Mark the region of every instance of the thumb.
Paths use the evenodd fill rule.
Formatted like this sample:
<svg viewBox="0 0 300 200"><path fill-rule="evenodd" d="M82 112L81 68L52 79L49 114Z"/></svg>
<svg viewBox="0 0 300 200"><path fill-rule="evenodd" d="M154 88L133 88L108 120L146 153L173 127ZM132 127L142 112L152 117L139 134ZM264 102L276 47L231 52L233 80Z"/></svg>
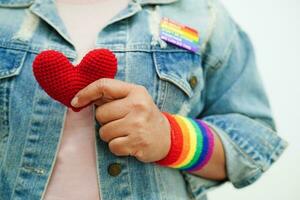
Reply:
<svg viewBox="0 0 300 200"><path fill-rule="evenodd" d="M72 100L70 104L74 107L82 107L90 103L95 101L99 104L103 104L106 100L106 102L126 97L130 92L132 89L134 85L123 81L112 79L106 78L102 78L90 84L78 92Z"/></svg>

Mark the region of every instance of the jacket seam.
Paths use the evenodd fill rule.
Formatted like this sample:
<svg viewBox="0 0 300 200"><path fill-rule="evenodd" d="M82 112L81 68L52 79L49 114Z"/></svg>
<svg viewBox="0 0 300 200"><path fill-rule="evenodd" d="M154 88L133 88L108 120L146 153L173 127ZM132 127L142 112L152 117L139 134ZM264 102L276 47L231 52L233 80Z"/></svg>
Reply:
<svg viewBox="0 0 300 200"><path fill-rule="evenodd" d="M26 140L24 144L24 149L23 147L20 163L20 167L18 168L18 172L15 180L16 180L12 190L12 194L10 198L11 200L14 197L16 188L19 182L20 173L21 173L23 166L22 167L24 159L24 154L28 139L29 133L30 133L30 129L28 129L26 135L25 140L26 138ZM30 120L28 124L31 125L32 123L32 117L30 117ZM34 106L36 103L36 101L34 101L34 98L32 104L34 108ZM34 94L36 94L38 88L36 87L35 86L35 90Z"/></svg>
<svg viewBox="0 0 300 200"><path fill-rule="evenodd" d="M254 172L241 180L237 182L233 182L232 184L238 189L245 187L253 183L261 176L263 171L261 169L257 168Z"/></svg>
<svg viewBox="0 0 300 200"><path fill-rule="evenodd" d="M19 4L15 3L8 3L6 4L0 3L0 8L27 8L35 2L33 1L34 0L30 1L27 3L21 4L23 3L17 3Z"/></svg>
<svg viewBox="0 0 300 200"><path fill-rule="evenodd" d="M233 30L232 35L226 48L224 48L223 54L220 56L216 56L211 53L212 54L209 54L205 51L207 50L206 47L213 38L214 33L218 30L216 30L216 25L218 17L220 18L222 16L218 16L218 13L215 5L213 5L213 0L211 0L208 2L212 13L214 13L214 25L213 23L210 33L209 31L209 35L206 41L203 45L201 53L204 57L208 58L212 58L214 59L214 63L209 62L207 59L203 59L204 63L210 66L211 69L216 70L226 63L226 61L229 57L231 53L233 50L233 46L234 40L237 36L238 32L235 28L235 30Z"/></svg>
<svg viewBox="0 0 300 200"><path fill-rule="evenodd" d="M210 0L206 3L208 3L208 8L210 12L210 18L209 22L210 21L207 33L207 36L204 41L200 48L201 53L202 55L205 51L207 46L207 44L211 38L215 29L216 25L217 15L217 11L215 6L213 5L212 0Z"/></svg>
<svg viewBox="0 0 300 200"><path fill-rule="evenodd" d="M275 159L272 162L276 161L279 157L278 155L282 153L287 147L288 146L288 142L287 142L284 140L280 140L274 148L274 149L270 155L269 159ZM262 169L264 171L266 171L270 167L272 163L269 163L265 166L267 167Z"/></svg>
<svg viewBox="0 0 300 200"><path fill-rule="evenodd" d="M9 114L10 98L8 101L4 102L5 105L7 109L6 113L4 114L5 120L9 123L6 125L6 129L7 133L5 134L6 136L0 138L2 139L6 137L7 137L7 139L5 143L3 143L3 144L5 148L3 152L3 160L0 161L0 168L1 170L4 163L4 158L8 157L7 156L8 151L9 137L10 127L9 118ZM9 85L6 81L5 84L3 88L7 89L5 90L9 92L10 88L8 88L8 84ZM7 97L5 94L4 99L8 98ZM4 93L7 94L7 93L8 92ZM13 87L13 82L12 85Z"/></svg>
<svg viewBox="0 0 300 200"><path fill-rule="evenodd" d="M63 123L62 121L63 126L61 128L59 140L56 147L56 151L54 156L53 161L50 168L49 173L41 195L41 199L44 199L44 196L46 192L48 185L50 181L51 176L53 172L53 170L56 164L58 154L62 140L64 127L65 126L65 122L67 113L67 110L64 111Z"/></svg>

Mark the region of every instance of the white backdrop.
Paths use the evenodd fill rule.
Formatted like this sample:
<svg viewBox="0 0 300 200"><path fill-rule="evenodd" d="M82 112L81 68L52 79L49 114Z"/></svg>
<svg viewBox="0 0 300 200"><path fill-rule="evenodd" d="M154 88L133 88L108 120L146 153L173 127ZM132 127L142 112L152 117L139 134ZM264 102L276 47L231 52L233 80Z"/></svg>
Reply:
<svg viewBox="0 0 300 200"><path fill-rule="evenodd" d="M223 0L223 2L233 17L250 36L254 44L256 51L258 66L263 78L271 103L277 124L279 134L289 142L289 146L280 159L254 184L246 188L237 190L233 188L230 184L226 184L220 188L209 193L210 200L280 200L284 199L289 200L300 200L300 127L300 61L300 0Z"/></svg>

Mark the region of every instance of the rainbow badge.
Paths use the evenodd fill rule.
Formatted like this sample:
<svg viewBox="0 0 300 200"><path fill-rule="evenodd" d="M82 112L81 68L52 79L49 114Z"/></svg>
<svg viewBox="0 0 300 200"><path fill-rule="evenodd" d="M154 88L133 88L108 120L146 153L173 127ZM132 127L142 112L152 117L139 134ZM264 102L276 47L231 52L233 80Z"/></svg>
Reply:
<svg viewBox="0 0 300 200"><path fill-rule="evenodd" d="M160 38L165 41L167 42L175 45L193 52L197 52L199 49L199 35L197 30L193 29L182 24L180 24L169 19L164 17L161 21L160 24Z"/></svg>

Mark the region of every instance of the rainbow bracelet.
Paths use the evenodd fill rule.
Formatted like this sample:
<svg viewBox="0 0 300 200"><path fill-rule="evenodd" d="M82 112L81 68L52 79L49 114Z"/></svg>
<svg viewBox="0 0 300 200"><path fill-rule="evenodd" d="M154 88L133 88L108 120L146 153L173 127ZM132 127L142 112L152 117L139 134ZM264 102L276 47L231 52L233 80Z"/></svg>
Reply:
<svg viewBox="0 0 300 200"><path fill-rule="evenodd" d="M155 162L160 165L187 171L191 172L200 170L207 164L211 157L213 152L214 146L214 136L212 131L206 123L202 120L189 118L178 115L172 115L168 113L163 112L170 124L171 128L171 146L169 151L166 157L160 160Z"/></svg>

